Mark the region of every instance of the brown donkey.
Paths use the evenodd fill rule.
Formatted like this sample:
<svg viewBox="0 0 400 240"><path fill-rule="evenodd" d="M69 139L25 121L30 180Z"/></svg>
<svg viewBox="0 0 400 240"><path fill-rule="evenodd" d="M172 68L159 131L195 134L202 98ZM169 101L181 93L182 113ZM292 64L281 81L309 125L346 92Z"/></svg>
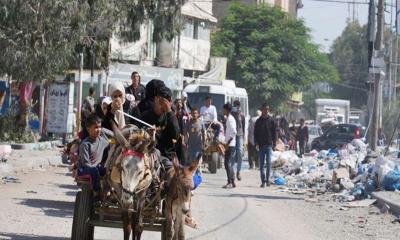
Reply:
<svg viewBox="0 0 400 240"><path fill-rule="evenodd" d="M166 227L166 240L184 240L185 238L184 225L186 214L184 213L188 210L186 206L190 201L191 191L193 188L193 176L198 166L201 154L190 167L184 167L180 166L178 161L176 157L174 158L173 163L173 167L168 171L167 182L166 205L166 218L167 222Z"/></svg>

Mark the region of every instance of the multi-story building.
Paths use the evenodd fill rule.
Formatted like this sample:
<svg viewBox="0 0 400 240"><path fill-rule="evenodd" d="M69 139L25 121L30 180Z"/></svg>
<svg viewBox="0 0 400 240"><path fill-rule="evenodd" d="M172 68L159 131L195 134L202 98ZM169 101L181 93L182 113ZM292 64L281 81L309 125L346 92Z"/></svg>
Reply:
<svg viewBox="0 0 400 240"><path fill-rule="evenodd" d="M268 4L282 8L282 10L288 13L292 16L297 17L297 10L302 7L302 5L301 0L222 0L224 1L218 0L213 0L213 15L217 17L218 20L222 19L227 13L227 11L230 5L234 2L239 2L242 4L253 5L258 4L256 5L263 4Z"/></svg>
<svg viewBox="0 0 400 240"><path fill-rule="evenodd" d="M191 76L197 73L206 71L209 62L211 45L210 42L210 27L216 24L217 20L212 14L212 1L205 1L199 2L195 0L190 0L181 8L181 20L184 28L180 35L175 37L172 41L162 41L156 44L151 39L153 29L151 21L141 27L141 38L137 41L133 43L120 43L117 37L113 37L111 48L111 54L113 59L127 62L139 65L152 66L156 66L172 68L179 68L184 70L186 75Z"/></svg>

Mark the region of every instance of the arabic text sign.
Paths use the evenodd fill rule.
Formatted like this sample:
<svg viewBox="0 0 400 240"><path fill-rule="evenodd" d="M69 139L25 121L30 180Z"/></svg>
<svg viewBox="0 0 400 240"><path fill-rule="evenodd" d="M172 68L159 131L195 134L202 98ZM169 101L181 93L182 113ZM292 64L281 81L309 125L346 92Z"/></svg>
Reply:
<svg viewBox="0 0 400 240"><path fill-rule="evenodd" d="M54 133L67 133L68 128L67 127L68 119L69 97L69 84L50 84L48 92L48 102L47 125L47 131Z"/></svg>

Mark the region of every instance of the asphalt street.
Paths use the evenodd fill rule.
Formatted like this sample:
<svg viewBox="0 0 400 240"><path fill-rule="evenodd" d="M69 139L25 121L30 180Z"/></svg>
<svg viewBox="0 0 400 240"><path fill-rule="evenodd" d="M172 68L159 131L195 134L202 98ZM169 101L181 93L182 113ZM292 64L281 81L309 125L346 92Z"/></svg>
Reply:
<svg viewBox="0 0 400 240"><path fill-rule="evenodd" d="M307 196L290 194L275 186L263 189L259 188L259 172L252 170L244 170L242 174L243 180L237 183L237 188L228 190L220 188L225 184L225 170L219 170L217 174L203 173L204 181L193 197L193 216L199 223L200 229L193 229L186 227L187 239L205 240L266 239L278 240L291 239L358 239L400 239L400 224L390 223L395 218L389 214L381 214L377 208L373 206L364 208L341 210L340 203L333 202L329 196L319 196L319 202L306 202ZM78 190L66 167L52 167L45 170L21 173L16 176L20 179L15 183L0 184L0 239L47 240L70 239L75 194ZM122 239L122 229L95 228L95 239ZM160 233L152 232L145 232L142 239L160 239Z"/></svg>

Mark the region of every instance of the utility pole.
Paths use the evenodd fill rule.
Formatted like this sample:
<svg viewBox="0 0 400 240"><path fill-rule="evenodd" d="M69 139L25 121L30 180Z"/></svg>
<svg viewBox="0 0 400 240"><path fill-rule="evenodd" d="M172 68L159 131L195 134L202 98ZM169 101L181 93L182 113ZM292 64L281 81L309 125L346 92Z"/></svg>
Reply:
<svg viewBox="0 0 400 240"><path fill-rule="evenodd" d="M373 69L374 77L374 99L373 109L372 124L370 138L370 146L373 151L377 150L376 149L378 137L378 132L380 117L380 108L382 95L381 76L384 75L380 67L377 69ZM379 0L377 8L377 26L376 39L374 47L375 57L381 57L382 50L383 46L383 40L384 18L384 0Z"/></svg>
<svg viewBox="0 0 400 240"><path fill-rule="evenodd" d="M82 95L82 81L83 63L83 53L80 53L80 62L79 75L78 90L77 113L77 119L76 117L77 125L77 135L79 134L80 128L81 117Z"/></svg>

